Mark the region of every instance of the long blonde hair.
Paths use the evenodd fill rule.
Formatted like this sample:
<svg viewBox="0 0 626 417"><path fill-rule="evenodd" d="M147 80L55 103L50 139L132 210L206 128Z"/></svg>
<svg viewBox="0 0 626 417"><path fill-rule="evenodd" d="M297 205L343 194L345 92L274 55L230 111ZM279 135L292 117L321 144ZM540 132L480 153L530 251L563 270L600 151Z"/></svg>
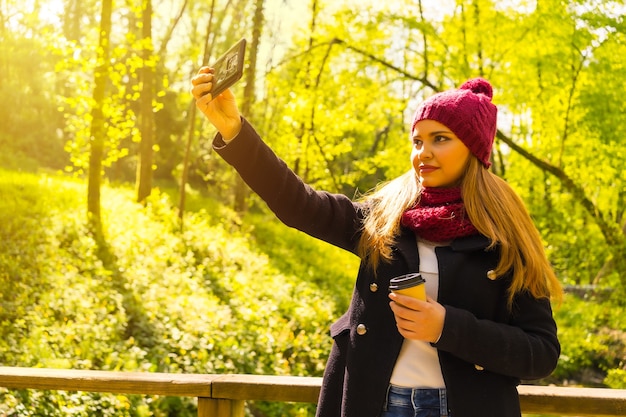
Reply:
<svg viewBox="0 0 626 417"><path fill-rule="evenodd" d="M469 159L461 184L461 192L468 217L477 230L492 241L487 250L499 247L500 253L499 263L494 271L498 278L511 270L513 275L508 295L508 302L511 307L514 297L518 292L527 291L536 298L553 297L560 301L562 294L561 286L546 256L540 234L534 224L522 200L506 182L488 170L472 155ZM368 264L375 272L380 262L389 262L392 257L392 247L399 233L401 216L408 209L414 206L419 200L422 188L413 169L401 176L378 187L370 194L364 197L368 210L358 248L359 254L363 259L367 259Z"/></svg>

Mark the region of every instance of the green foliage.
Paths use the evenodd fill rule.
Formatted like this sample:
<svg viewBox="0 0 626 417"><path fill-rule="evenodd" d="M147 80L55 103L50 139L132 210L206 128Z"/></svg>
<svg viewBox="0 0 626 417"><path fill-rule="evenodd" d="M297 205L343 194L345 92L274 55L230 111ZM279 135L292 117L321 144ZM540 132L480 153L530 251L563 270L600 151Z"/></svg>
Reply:
<svg viewBox="0 0 626 417"><path fill-rule="evenodd" d="M0 84L0 147L4 150L0 156L0 166L30 170L34 170L37 166L42 165L56 169L62 169L68 158L63 149L63 140L59 133L63 126L62 115L58 112L59 99L49 86L55 82L54 67L60 58L46 48L53 43L52 34L49 27L38 28L38 37L4 30L0 31L0 72L2 80Z"/></svg>
<svg viewBox="0 0 626 417"><path fill-rule="evenodd" d="M626 369L612 369L608 371L608 374L605 380L606 385L612 388L617 389L626 389Z"/></svg>
<svg viewBox="0 0 626 417"><path fill-rule="evenodd" d="M299 33L282 64L267 74L267 80L280 94L267 93L273 108L281 108L282 112L265 114L259 123L262 134L268 137L272 146L304 180L319 188L354 195L356 191L367 192L380 182L406 171L409 167L410 144L404 118L406 99L402 94L405 85L393 71L381 71L382 66L368 58L364 53L379 54L393 62L394 51L386 52L386 35L381 35L381 42L370 41L377 38L371 17L344 10L333 16L322 9L316 19L326 23L319 26L318 33ZM345 45L362 45L363 35L371 39L362 54L350 49ZM354 25L346 26L343 19L354 21ZM315 44L305 53L300 53L310 47L312 40Z"/></svg>
<svg viewBox="0 0 626 417"><path fill-rule="evenodd" d="M250 232L254 241L255 247L266 255L273 266L282 271L289 271L293 275L301 279L312 282L317 286L324 289L325 293L331 296L339 311L347 310L349 298L347 295L351 292L358 267L358 258L318 240L307 236L296 230L287 228L269 213L248 214L243 222L254 225ZM333 262L323 262L327 259ZM316 259L312 264L311 258Z"/></svg>
<svg viewBox="0 0 626 417"><path fill-rule="evenodd" d="M523 199L532 215L538 228L543 236L547 254L558 276L563 284L570 285L595 285L594 279L607 259L607 253L592 248L602 248L605 244L601 231L581 206L576 205L572 195L564 191L562 185L544 174L544 183L538 185L536 181L537 176L542 176L541 172L529 162L518 156L512 155L509 160L516 170L507 170L506 179ZM605 281L604 286L608 287L614 284Z"/></svg>
<svg viewBox="0 0 626 417"><path fill-rule="evenodd" d="M625 382L623 378L626 365L626 323L625 319L626 313L624 307L613 303L582 299L568 295L562 307L555 310L555 317L559 326L559 337L562 347L562 352L558 367L552 377L563 383L583 384L616 388L623 387Z"/></svg>
<svg viewBox="0 0 626 417"><path fill-rule="evenodd" d="M512 70L493 77L503 90L499 91L500 109L506 114L499 126L519 144L543 161L562 171L581 190L578 196L567 183L535 167L518 155L512 155L506 147L500 149L506 159L506 178L517 185L541 229L556 267L565 282L602 285L606 287L623 288L626 271L618 269L609 272L611 259L623 257L623 216L625 180L623 173L623 142L622 103L612 95L624 94L624 85L615 83L615 73L624 73L623 55L618 52L623 46L623 17L615 17L608 3L599 2L599 10L592 12L589 4L554 2L537 2L537 9L519 21L519 46L505 56ZM583 209L581 193L589 201Z"/></svg>
<svg viewBox="0 0 626 417"><path fill-rule="evenodd" d="M330 323L343 312L352 284L354 260L304 236L300 241L294 233L287 241L273 240L282 256L300 260L300 266L291 270L293 262L272 262L262 250L267 235L263 227L255 227L255 215L239 225L203 210L188 215L181 233L175 209L165 194L155 193L145 208L133 202L132 190L104 188L103 211L109 257L105 257L76 211L84 205L84 183L57 178L0 171L0 193L12 196L0 202L0 232L3 247L0 253L0 277L3 290L0 314L0 362L4 365L161 372L270 374L275 375L321 375L331 342L328 333ZM157 414L170 407L181 408L179 415L191 415L194 405L187 401L116 397L103 394L35 393L24 391L2 391L0 395L0 407L24 415L54 415L51 410L59 406L72 415L138 415L143 407ZM260 403L253 406L285 415L304 406L295 404L267 405ZM313 271L331 272L333 282L322 280ZM261 224L271 223L259 218Z"/></svg>

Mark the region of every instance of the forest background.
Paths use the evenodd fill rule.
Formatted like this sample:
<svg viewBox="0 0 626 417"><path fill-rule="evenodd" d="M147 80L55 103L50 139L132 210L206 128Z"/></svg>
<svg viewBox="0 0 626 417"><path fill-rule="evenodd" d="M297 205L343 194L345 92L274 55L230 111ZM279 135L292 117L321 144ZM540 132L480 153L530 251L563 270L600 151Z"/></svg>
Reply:
<svg viewBox="0 0 626 417"><path fill-rule="evenodd" d="M564 352L552 377L532 383L626 388L626 170L626 7L623 1L474 1L169 0L0 0L0 361L1 365L162 372L321 375L330 347L329 326L347 307L358 262L355 257L282 226L209 147L215 131L197 115L189 93L190 79L202 64L213 61L240 37L249 40L244 78L233 88L242 111L283 159L305 180L317 188L356 196L410 168L407 120L421 99L478 75L490 79L499 111L499 128L493 154L493 171L507 180L523 198L542 235L550 259L567 292L563 305L554 307ZM192 399L0 389L0 415L194 416ZM249 416L313 416L314 405L248 403Z"/></svg>

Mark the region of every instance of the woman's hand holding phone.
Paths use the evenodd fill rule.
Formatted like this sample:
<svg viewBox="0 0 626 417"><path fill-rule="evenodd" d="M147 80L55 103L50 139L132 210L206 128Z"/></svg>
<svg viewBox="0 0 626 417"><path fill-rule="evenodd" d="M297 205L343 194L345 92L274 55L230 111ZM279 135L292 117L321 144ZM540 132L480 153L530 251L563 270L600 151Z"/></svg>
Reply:
<svg viewBox="0 0 626 417"><path fill-rule="evenodd" d="M237 107L234 95L229 88L241 78L243 74L246 45L246 39L242 38L237 42L211 65L200 68L196 76L192 78L192 87L191 91L196 100L196 106L220 132L225 142L232 140L241 131L241 117Z"/></svg>
<svg viewBox="0 0 626 417"><path fill-rule="evenodd" d="M215 98L210 94L214 80L214 72L212 68L208 67L202 67L192 79L192 87L191 91L196 101L196 106L216 128L221 134L226 143L236 137L240 130L242 125L241 118L234 95L230 89L226 89Z"/></svg>

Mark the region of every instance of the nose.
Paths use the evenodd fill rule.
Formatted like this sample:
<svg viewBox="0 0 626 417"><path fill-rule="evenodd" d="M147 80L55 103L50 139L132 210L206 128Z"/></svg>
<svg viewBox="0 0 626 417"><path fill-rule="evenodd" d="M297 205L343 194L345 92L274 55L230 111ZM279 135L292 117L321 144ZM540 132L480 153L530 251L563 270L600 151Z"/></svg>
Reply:
<svg viewBox="0 0 626 417"><path fill-rule="evenodd" d="M423 161L423 160L427 160L432 158L432 152L429 145L426 143L422 143L421 147L417 149L417 154L419 159Z"/></svg>

